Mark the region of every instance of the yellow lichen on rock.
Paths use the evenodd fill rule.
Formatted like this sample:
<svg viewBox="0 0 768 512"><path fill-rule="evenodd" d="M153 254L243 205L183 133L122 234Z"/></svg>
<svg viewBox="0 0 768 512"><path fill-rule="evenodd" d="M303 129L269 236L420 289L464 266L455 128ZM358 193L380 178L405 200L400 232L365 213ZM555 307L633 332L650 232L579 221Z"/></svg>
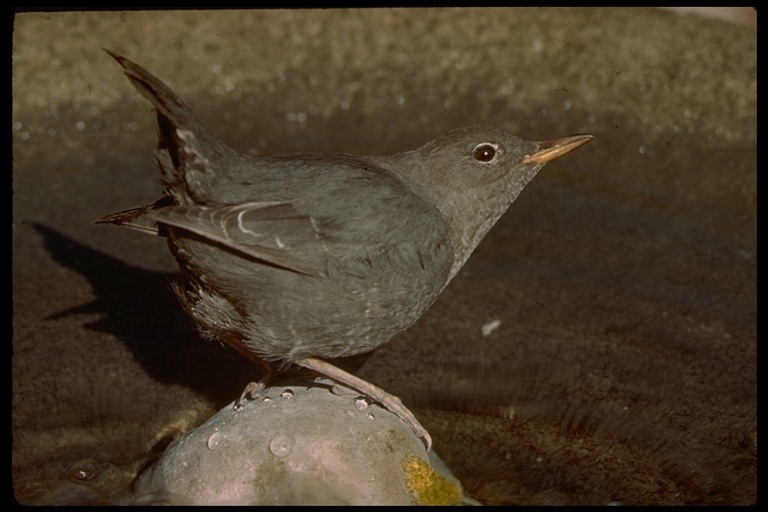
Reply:
<svg viewBox="0 0 768 512"><path fill-rule="evenodd" d="M462 505L461 491L458 486L438 473L429 463L414 455L409 455L403 466L406 478L406 487L416 503L420 505Z"/></svg>

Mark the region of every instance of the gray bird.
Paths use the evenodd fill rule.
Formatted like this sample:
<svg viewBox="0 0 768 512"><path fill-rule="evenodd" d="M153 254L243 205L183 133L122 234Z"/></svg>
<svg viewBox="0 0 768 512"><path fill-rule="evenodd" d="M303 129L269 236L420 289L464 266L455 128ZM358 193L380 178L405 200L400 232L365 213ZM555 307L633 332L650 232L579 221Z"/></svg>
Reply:
<svg viewBox="0 0 768 512"><path fill-rule="evenodd" d="M432 438L399 399L323 360L369 352L412 325L428 308L464 264L478 243L544 164L590 141L591 135L577 135L541 142L527 142L498 128L475 126L454 130L414 150L389 156L365 156L336 153L304 153L260 158L236 152L210 133L166 84L123 56L109 52L122 66L129 79L157 110L159 139L156 157L164 187L164 197L149 205L107 215L96 222L113 223L166 237L187 284L174 286L183 308L203 328L261 365L265 372L260 383L248 386L236 404L261 389L275 367L292 364L312 370L367 395L411 425L430 450Z"/></svg>

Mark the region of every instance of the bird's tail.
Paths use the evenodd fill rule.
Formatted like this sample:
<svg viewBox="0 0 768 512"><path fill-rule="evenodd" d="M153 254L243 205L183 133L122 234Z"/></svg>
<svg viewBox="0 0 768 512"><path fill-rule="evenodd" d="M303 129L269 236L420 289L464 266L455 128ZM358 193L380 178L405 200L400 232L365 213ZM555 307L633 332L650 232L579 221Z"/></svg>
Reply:
<svg viewBox="0 0 768 512"><path fill-rule="evenodd" d="M126 75L132 83L152 104L157 111L159 139L156 154L166 191L178 204L207 203L209 194L216 178L216 163L232 150L213 136L186 106L182 100L166 84L136 63L112 51L105 49L123 68Z"/></svg>

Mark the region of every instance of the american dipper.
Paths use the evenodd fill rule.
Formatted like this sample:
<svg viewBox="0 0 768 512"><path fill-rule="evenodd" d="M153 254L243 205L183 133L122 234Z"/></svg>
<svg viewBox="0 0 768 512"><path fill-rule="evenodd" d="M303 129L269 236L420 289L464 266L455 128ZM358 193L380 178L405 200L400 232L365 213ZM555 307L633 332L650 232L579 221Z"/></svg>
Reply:
<svg viewBox="0 0 768 512"><path fill-rule="evenodd" d="M165 196L151 204L107 215L96 222L117 224L165 237L188 285L173 287L183 307L206 332L216 336L265 368L261 383L248 386L238 401L262 388L273 367L293 364L315 371L372 398L408 423L431 449L431 437L399 399L323 360L369 352L413 324L428 308L463 265L479 242L544 164L590 141L591 135L577 135L540 142L525 141L496 127L474 126L454 130L414 150L389 156L311 153L258 157L237 153L210 133L166 84L130 60L108 51L122 66L128 78L157 110L159 138L156 154Z"/></svg>

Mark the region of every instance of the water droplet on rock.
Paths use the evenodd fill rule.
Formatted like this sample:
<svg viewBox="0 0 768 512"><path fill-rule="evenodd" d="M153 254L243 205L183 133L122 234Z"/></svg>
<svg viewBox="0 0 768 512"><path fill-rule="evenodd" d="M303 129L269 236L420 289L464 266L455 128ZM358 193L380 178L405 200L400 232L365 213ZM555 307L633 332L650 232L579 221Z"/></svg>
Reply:
<svg viewBox="0 0 768 512"><path fill-rule="evenodd" d="M270 441L269 448L271 453L277 457L282 458L287 457L292 451L294 442L292 436L279 435L274 438Z"/></svg>
<svg viewBox="0 0 768 512"><path fill-rule="evenodd" d="M221 434L218 432L213 432L209 437L207 441L207 445L208 449L213 450L217 447L221 440Z"/></svg>

